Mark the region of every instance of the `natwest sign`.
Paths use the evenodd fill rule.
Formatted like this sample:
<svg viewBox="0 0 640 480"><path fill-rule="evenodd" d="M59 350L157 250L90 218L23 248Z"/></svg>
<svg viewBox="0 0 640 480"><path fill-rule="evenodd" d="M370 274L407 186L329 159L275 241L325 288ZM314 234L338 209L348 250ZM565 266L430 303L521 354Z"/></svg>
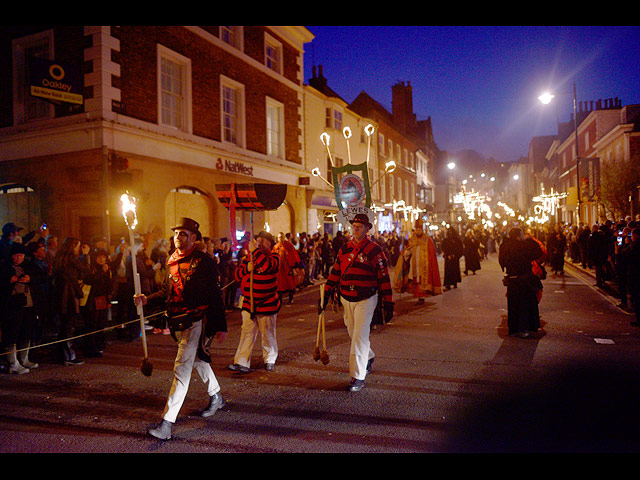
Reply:
<svg viewBox="0 0 640 480"><path fill-rule="evenodd" d="M253 166L247 166L240 162L219 158L216 164L216 169L222 171L250 176L253 176Z"/></svg>

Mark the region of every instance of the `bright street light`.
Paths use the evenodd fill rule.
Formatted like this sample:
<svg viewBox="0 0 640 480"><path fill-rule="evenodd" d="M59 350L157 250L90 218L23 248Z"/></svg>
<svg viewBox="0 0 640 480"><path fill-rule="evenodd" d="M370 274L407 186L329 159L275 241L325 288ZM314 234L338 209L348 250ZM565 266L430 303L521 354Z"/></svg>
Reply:
<svg viewBox="0 0 640 480"><path fill-rule="evenodd" d="M545 104L545 105L550 103L553 100L554 96L553 94L546 92L542 94L537 98L539 99L541 103Z"/></svg>
<svg viewBox="0 0 640 480"><path fill-rule="evenodd" d="M455 164L454 162L451 162L447 164L447 166L450 170L454 169L456 165Z"/></svg>

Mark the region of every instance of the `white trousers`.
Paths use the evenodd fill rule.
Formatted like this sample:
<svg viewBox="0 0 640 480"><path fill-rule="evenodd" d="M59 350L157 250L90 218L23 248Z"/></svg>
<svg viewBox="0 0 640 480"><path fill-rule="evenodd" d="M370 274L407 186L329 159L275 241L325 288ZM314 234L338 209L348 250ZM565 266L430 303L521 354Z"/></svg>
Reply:
<svg viewBox="0 0 640 480"><path fill-rule="evenodd" d="M356 302L350 302L341 297L344 315L344 322L351 340L349 360L349 372L352 377L359 380L364 380L366 376L366 367L369 360L375 356L370 347L370 327L374 312L377 305L378 294L376 293L370 298Z"/></svg>
<svg viewBox="0 0 640 480"><path fill-rule="evenodd" d="M257 315L252 319L250 313L243 309L241 313L242 319L242 323L239 343L236 352L233 363L250 368L251 354L259 332L261 334L262 350L262 354L264 363L275 363L278 355L278 347L276 333L276 321L277 315Z"/></svg>
<svg viewBox="0 0 640 480"><path fill-rule="evenodd" d="M220 391L220 386L209 363L204 362L197 357L197 353L202 327L202 321L197 321L189 329L179 332L175 332L176 339L178 340L178 350L174 365L174 377L162 418L174 424L178 414L185 399L188 389L191 377L192 371L194 367L207 387L208 395L212 396Z"/></svg>

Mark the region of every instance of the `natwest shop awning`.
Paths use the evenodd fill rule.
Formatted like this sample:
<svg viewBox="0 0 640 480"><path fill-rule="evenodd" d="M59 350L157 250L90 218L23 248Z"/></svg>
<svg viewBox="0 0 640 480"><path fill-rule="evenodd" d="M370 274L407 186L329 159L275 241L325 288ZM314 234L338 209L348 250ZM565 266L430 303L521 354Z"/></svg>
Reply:
<svg viewBox="0 0 640 480"><path fill-rule="evenodd" d="M287 184L232 184L220 184L216 185L216 193L219 200L226 208L231 208L249 211L255 211L276 210L283 202L286 196L287 188Z"/></svg>

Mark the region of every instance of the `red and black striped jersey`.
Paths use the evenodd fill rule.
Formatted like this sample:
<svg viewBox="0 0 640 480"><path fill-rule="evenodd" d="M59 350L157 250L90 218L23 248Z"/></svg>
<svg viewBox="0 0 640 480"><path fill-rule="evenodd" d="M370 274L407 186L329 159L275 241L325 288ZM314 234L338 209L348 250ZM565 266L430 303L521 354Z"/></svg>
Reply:
<svg viewBox="0 0 640 480"><path fill-rule="evenodd" d="M277 253L262 250L258 248L253 251L253 263L254 267L253 278L253 290L254 312L259 315L272 315L277 314L281 306L280 298L277 292L277 275L279 268L279 257ZM251 255L247 255L243 260L235 272L235 278L240 284L243 297L243 302L241 309L251 312L251 275L247 270L247 266L250 259Z"/></svg>
<svg viewBox="0 0 640 480"><path fill-rule="evenodd" d="M387 258L378 244L366 238L356 244L354 240L348 242L340 248L335 262L325 285L325 293L337 286L342 297L349 301L354 302L368 298L378 292L383 302L393 304L392 290L389 275Z"/></svg>

